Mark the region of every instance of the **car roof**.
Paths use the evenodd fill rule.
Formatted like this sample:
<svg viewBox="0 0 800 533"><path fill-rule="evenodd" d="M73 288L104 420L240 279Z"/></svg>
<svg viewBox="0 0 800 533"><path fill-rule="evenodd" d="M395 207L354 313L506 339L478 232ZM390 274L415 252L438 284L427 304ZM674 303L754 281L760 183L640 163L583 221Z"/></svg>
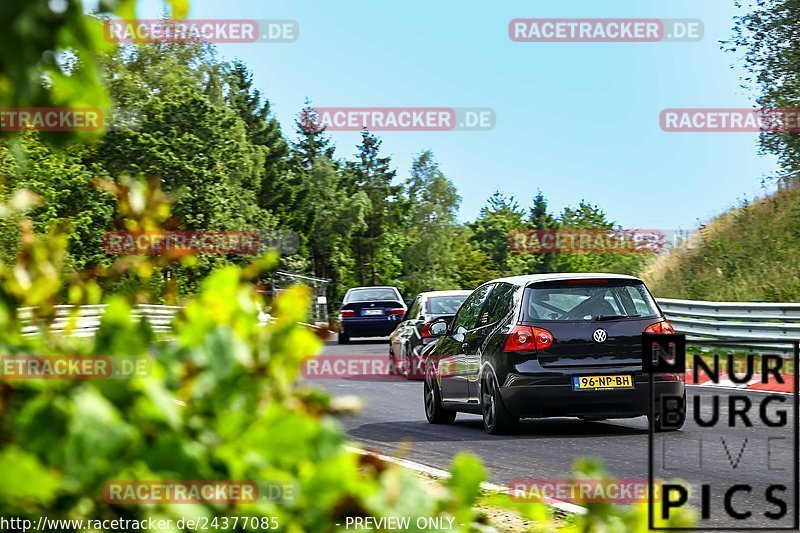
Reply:
<svg viewBox="0 0 800 533"><path fill-rule="evenodd" d="M468 290L443 290L441 291L429 291L420 293L420 296L429 297L452 296L456 296L469 295L474 291Z"/></svg>
<svg viewBox="0 0 800 533"><path fill-rule="evenodd" d="M377 289L390 289L397 290L397 287L391 286L363 286L359 287L353 287L347 290L350 291L356 290Z"/></svg>
<svg viewBox="0 0 800 533"><path fill-rule="evenodd" d="M639 278L628 275L605 273L547 273L543 274L537 274L514 276L496 279L489 282L503 282L519 286L525 286L535 283L549 281L555 281L581 279L620 279L637 281L642 282Z"/></svg>

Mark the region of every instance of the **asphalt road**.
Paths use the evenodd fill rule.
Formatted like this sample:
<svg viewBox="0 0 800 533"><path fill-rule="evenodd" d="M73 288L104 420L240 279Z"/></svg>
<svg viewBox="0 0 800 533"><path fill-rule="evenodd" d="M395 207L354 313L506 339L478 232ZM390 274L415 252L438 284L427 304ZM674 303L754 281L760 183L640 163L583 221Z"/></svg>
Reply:
<svg viewBox="0 0 800 533"><path fill-rule="evenodd" d="M452 426L430 425L425 419L422 396L422 382L394 379L348 378L314 380L335 395L353 394L361 397L365 405L361 413L340 420L351 438L374 450L403 457L430 466L446 469L457 452L468 451L481 457L489 473L489 481L506 486L514 479L569 479L575 460L584 457L599 458L610 473L620 480L648 479L648 430L646 418L595 422L587 422L569 418L523 421L518 431L511 436L491 436L484 432L480 416L460 414ZM790 396L784 406L770 405L766 412L772 416L779 407L787 411L788 425L781 428L767 428L758 417L758 406L766 396L762 393L736 391L752 400L753 427L728 426L728 401L731 391L692 387L689 391L689 419L681 432L657 434L654 442L655 476L666 480L680 478L692 484L691 502L700 509L699 484L710 484L710 517L701 524L705 527L790 527L795 513L794 460L793 410ZM335 339L327 342L323 354L352 357L388 354L388 339L355 340L351 345L337 345ZM700 428L692 417L694 396L702 394L701 413L706 420L710 416L712 401L707 394L719 394L721 424L708 428ZM773 494L787 502L788 515L782 520L772 521L762 514L767 511L776 511L777 507L765 499L766 488L773 483L784 483L789 489ZM745 521L732 520L724 511L724 493L732 484L750 484L753 492L737 492L731 499L737 511L752 511L753 515Z"/></svg>

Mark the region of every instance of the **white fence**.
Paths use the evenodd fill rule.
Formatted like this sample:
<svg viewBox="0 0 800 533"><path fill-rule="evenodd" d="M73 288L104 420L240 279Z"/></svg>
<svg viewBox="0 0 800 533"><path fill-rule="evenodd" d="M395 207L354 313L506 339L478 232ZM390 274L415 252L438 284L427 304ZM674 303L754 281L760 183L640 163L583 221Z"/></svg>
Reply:
<svg viewBox="0 0 800 533"><path fill-rule="evenodd" d="M689 340L718 340L720 345L726 345L725 341L742 340L737 345L764 351L777 351L788 353L793 345L763 342L780 340L795 341L800 340L800 303L714 302L671 299L657 299L658 303L677 332L685 334Z"/></svg>

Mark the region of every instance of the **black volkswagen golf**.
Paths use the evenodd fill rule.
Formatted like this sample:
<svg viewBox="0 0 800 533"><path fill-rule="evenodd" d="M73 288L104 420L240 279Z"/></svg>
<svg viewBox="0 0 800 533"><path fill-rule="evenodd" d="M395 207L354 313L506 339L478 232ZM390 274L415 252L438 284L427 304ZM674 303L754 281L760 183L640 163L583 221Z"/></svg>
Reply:
<svg viewBox="0 0 800 533"><path fill-rule="evenodd" d="M452 423L458 411L482 415L486 432L493 434L509 432L521 418L578 417L588 420L637 417L649 413L649 377L642 372L641 341L643 332L670 333L674 331L642 281L635 277L610 274L573 274L560 273L522 276L499 279L480 285L464 302L449 326L445 321L435 322L429 330L440 339L425 355L424 399L426 416L430 423ZM657 409L652 423L657 431L680 429L685 418L685 384L683 374L658 374L654 376L655 395L683 396L683 412L678 423L665 426Z"/></svg>

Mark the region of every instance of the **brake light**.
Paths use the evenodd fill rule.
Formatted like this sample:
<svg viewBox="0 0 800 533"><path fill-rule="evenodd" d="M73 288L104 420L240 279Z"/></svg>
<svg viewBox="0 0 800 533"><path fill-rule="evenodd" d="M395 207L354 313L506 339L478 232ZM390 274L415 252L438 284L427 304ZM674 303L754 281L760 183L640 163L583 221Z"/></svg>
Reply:
<svg viewBox="0 0 800 533"><path fill-rule="evenodd" d="M578 280L572 280L568 281L569 286L570 285L593 284L607 284L609 280L605 279L582 279Z"/></svg>
<svg viewBox="0 0 800 533"><path fill-rule="evenodd" d="M541 328L528 326L515 326L509 334L503 351L510 351L535 352L538 350L544 350L552 346L554 339L553 335L547 330Z"/></svg>
<svg viewBox="0 0 800 533"><path fill-rule="evenodd" d="M340 314L342 318L347 317L355 317L356 315L355 310L342 310Z"/></svg>
<svg viewBox="0 0 800 533"><path fill-rule="evenodd" d="M666 320L664 320L653 324L647 327L644 332L646 333L665 334L674 334L675 332L674 327Z"/></svg>
<svg viewBox="0 0 800 533"><path fill-rule="evenodd" d="M404 310L406 309L399 308L395 308L397 309L392 309L389 311L389 315L397 315L404 316L406 311Z"/></svg>
<svg viewBox="0 0 800 533"><path fill-rule="evenodd" d="M432 334L430 330L433 323L433 321L429 322L425 322L421 330L420 336L423 338L433 338L436 336Z"/></svg>
<svg viewBox="0 0 800 533"><path fill-rule="evenodd" d="M553 345L554 339L552 333L547 330L540 328L534 327L533 330L534 334L534 338L537 350L544 350L548 348Z"/></svg>

